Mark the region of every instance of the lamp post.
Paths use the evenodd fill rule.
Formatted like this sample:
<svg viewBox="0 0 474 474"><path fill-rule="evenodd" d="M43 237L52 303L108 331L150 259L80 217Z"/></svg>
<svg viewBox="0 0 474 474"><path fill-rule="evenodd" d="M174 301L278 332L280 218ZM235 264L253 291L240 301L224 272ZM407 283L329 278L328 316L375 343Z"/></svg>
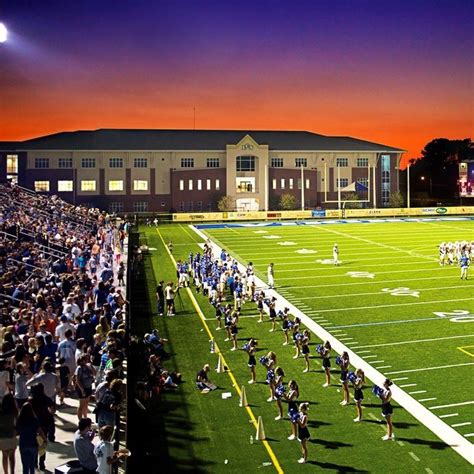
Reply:
<svg viewBox="0 0 474 474"><path fill-rule="evenodd" d="M410 193L410 164L408 164L407 167L407 208L410 208L411 204Z"/></svg>

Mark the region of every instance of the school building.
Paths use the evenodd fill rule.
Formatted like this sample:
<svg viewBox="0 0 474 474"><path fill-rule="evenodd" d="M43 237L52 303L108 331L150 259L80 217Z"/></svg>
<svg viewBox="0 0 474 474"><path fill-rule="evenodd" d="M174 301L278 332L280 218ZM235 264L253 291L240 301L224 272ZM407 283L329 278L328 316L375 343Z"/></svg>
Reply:
<svg viewBox="0 0 474 474"><path fill-rule="evenodd" d="M10 179L22 186L43 193L55 194L70 202L92 206L113 212L202 212L216 210L218 201L226 194L234 199L237 210L276 210L282 194L292 194L306 208L337 208L344 199L345 193L356 192L368 207L388 207L391 193L399 190L399 164L404 150L351 137L327 136L305 131L100 129L91 131L62 132L19 142L0 142L0 180Z"/></svg>

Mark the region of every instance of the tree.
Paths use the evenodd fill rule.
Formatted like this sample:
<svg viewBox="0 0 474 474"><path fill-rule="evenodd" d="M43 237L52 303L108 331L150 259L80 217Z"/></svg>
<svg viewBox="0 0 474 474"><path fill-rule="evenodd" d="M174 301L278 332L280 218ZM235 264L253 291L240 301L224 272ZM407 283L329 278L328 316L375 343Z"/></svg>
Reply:
<svg viewBox="0 0 474 474"><path fill-rule="evenodd" d="M281 210L293 210L297 209L298 205L298 203L297 199L294 195L290 194L284 194L280 197L279 206Z"/></svg>
<svg viewBox="0 0 474 474"><path fill-rule="evenodd" d="M389 200L390 204L390 207L395 208L400 208L404 206L404 198L401 192L400 191L396 191L396 192L390 194Z"/></svg>
<svg viewBox="0 0 474 474"><path fill-rule="evenodd" d="M411 177L410 184L414 192L424 192L430 194L432 198L446 198L454 196L457 191L457 181L459 174L459 163L468 160L474 160L474 145L470 138L452 140L445 138L436 138L426 144L421 153L422 157L418 159L414 159L410 160L411 167L410 170Z"/></svg>
<svg viewBox="0 0 474 474"><path fill-rule="evenodd" d="M221 198L218 202L217 206L219 211L223 212L232 211L235 209L235 200L232 196L226 195Z"/></svg>
<svg viewBox="0 0 474 474"><path fill-rule="evenodd" d="M359 195L355 192L346 192L341 194L341 200L346 202L344 206L347 209L358 209L362 207L362 203L358 202L355 202L360 200Z"/></svg>

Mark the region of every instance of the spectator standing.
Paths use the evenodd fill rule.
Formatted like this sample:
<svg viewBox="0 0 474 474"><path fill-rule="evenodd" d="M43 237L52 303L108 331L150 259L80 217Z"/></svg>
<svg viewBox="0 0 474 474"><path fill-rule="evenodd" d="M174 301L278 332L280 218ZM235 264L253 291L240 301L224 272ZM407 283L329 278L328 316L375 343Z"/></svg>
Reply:
<svg viewBox="0 0 474 474"><path fill-rule="evenodd" d="M13 396L14 395L8 394L3 397L1 405L0 418L0 449L2 452L2 461L4 474L8 474L10 467L10 474L15 474L15 453L17 446L17 442L15 426L17 415L18 417L18 409Z"/></svg>
<svg viewBox="0 0 474 474"><path fill-rule="evenodd" d="M95 377L95 371L89 361L89 355L81 355L78 360L78 365L74 374L73 379L79 399L79 405L77 411L77 415L79 420L82 418L87 418L89 401L92 394L92 387Z"/></svg>
<svg viewBox="0 0 474 474"><path fill-rule="evenodd" d="M156 289L157 309L158 314L159 316L163 316L164 311L165 299L164 291L163 287L164 281L160 281Z"/></svg>
<svg viewBox="0 0 474 474"><path fill-rule="evenodd" d="M19 442L20 454L23 467L23 474L35 474L35 466L38 453L38 447L37 436L39 435L46 442L46 437L40 426L40 424L33 410L32 404L30 402L26 402L21 409L16 424L16 429L19 435Z"/></svg>
<svg viewBox="0 0 474 474"><path fill-rule="evenodd" d="M68 329L65 333L65 340L61 341L58 346L58 354L60 358L64 358L65 362L64 363L69 369L71 376L74 372L76 367L75 357L76 345L72 338L73 334L71 329Z"/></svg>

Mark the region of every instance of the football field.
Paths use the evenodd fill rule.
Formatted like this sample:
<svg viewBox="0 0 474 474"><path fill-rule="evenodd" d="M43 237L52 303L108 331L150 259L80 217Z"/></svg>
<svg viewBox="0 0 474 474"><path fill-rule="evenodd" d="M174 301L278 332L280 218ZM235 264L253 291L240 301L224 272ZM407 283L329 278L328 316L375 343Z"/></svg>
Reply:
<svg viewBox="0 0 474 474"><path fill-rule="evenodd" d="M252 262L258 276L265 282L268 263L274 262L276 291L372 366L467 439L474 441L474 279L461 280L458 265L439 265L438 246L441 242L474 241L474 221L469 219L420 221L347 221L343 223L306 223L302 225L229 225L211 229L205 225L199 226L213 241L227 250L242 263ZM338 243L340 264L334 265L332 251L334 243Z"/></svg>

